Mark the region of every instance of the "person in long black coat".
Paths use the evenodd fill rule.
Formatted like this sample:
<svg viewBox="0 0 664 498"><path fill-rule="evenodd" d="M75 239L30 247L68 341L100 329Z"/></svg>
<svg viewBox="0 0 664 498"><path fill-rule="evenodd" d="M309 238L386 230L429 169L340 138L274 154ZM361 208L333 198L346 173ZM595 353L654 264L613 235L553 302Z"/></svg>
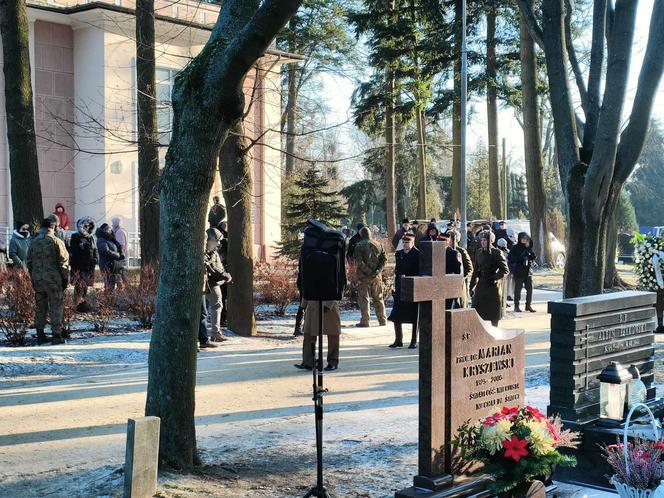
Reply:
<svg viewBox="0 0 664 498"><path fill-rule="evenodd" d="M414 246L415 238L414 234L406 233L403 237L403 249L395 252L396 267L395 268L395 290L393 295L394 301L393 307L388 319L394 323L395 335L395 342L388 347L395 348L403 346L403 334L402 323L408 323L412 324L412 336L409 348L414 349L417 343L418 303L405 302L401 300L401 278L404 276L419 276L419 267L420 251Z"/></svg>
<svg viewBox="0 0 664 498"><path fill-rule="evenodd" d="M520 298L522 289L525 285L526 291L526 305L525 310L531 312L536 312L532 307L533 288L532 283L532 263L536 259L531 238L525 231L518 234L518 243L511 248L508 258L508 264L514 278L514 312L521 312L520 305Z"/></svg>
<svg viewBox="0 0 664 498"><path fill-rule="evenodd" d="M79 219L76 223L77 231L71 235L69 244L71 275L75 290L75 299L78 311L84 312L91 311L85 300L87 293L88 287L94 285L94 278L95 268L99 259L96 243L93 236L95 229L95 223L93 219L87 216Z"/></svg>
<svg viewBox="0 0 664 498"><path fill-rule="evenodd" d="M482 231L479 236L481 246L476 250L473 276L471 282L472 305L482 319L490 321L496 327L501 317L502 303L501 287L498 283L509 271L506 260L500 250L492 246L495 236L489 231Z"/></svg>
<svg viewBox="0 0 664 498"><path fill-rule="evenodd" d="M462 258L461 255L454 247L449 233L444 233L439 235L438 240L447 242L446 255L446 274L462 274L463 270ZM446 302L446 309L456 309L461 307L460 300L460 296L459 298L447 299Z"/></svg>

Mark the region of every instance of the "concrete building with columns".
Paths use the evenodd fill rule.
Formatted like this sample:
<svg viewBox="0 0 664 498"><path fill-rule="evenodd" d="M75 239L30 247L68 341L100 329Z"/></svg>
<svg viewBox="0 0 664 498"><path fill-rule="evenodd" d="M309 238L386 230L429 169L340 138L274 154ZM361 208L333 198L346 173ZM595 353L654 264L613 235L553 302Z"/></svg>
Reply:
<svg viewBox="0 0 664 498"><path fill-rule="evenodd" d="M40 176L45 214L53 211L55 203L64 203L73 223L85 214L101 222L110 222L111 217L120 216L129 232L138 233L138 188L136 144L135 33L134 2L126 0L87 3L81 0L28 1L28 15L30 26L30 55ZM255 256L260 259L269 257L280 238L281 186L281 139L279 134L281 115L280 68L282 64L294 62L300 57L269 49L250 73L245 84L248 102L254 98L246 119L246 128L251 137L260 137L253 149L253 213ZM162 167L169 139L172 112L169 101L175 74L203 48L220 10L218 4L186 0L175 1L155 0L158 121L161 147L160 154ZM0 73L0 226L13 226L4 100L4 76ZM223 199L222 187L217 179L211 193Z"/></svg>

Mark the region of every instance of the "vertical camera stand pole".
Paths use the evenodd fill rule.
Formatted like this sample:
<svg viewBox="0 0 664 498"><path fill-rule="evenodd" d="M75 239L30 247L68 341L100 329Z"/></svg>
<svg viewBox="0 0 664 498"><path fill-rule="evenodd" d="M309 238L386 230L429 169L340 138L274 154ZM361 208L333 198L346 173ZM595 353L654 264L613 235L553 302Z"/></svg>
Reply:
<svg viewBox="0 0 664 498"><path fill-rule="evenodd" d="M304 498L314 497L325 498L331 498L324 487L323 480L323 397L327 390L323 386L323 301L319 301L319 312L318 351L318 355L316 355L316 346L312 343L312 350L314 360L313 367L313 398L315 409L315 422L316 438L317 460L317 485L308 492Z"/></svg>

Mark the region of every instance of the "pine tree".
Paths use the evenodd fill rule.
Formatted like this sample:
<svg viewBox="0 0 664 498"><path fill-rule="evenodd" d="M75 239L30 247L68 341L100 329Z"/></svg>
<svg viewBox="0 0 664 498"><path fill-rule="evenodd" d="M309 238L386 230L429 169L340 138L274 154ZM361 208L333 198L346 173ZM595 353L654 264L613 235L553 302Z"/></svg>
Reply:
<svg viewBox="0 0 664 498"><path fill-rule="evenodd" d="M294 181L294 190L286 204L286 217L283 223L282 230L283 238L279 253L290 258L297 258L301 244L297 236L304 231L308 219L315 219L333 227L338 227L340 221L345 217L346 213L335 192L330 191L329 181L321 175L315 164L311 163L309 167Z"/></svg>

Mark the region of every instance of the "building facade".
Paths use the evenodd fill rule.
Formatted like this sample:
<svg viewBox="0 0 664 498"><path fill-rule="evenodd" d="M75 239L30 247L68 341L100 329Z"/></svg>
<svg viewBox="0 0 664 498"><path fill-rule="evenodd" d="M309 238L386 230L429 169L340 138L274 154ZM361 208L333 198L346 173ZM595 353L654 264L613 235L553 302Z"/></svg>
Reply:
<svg viewBox="0 0 664 498"><path fill-rule="evenodd" d="M79 4L74 0L59 0L46 3L28 2L28 16L30 24L30 52L39 166L45 214L52 212L56 203L64 203L73 223L83 215L91 216L99 222L109 222L113 216L121 216L128 231L138 235L138 187L136 137L136 117L135 24L133 3L120 0ZM293 62L297 57L270 49L250 73L245 84L247 107L246 129L249 136L259 138L251 151L253 158L253 218L255 257L262 259L269 257L280 238L281 182L280 122L281 118L280 64ZM218 14L219 5L192 1L171 2L156 0L155 5L158 120L161 148L160 154L162 166L170 136L171 111L170 96L175 75L203 48ZM0 74L0 217L0 225L12 226L12 220L4 98L4 77ZM221 184L217 178L211 194L223 197Z"/></svg>

